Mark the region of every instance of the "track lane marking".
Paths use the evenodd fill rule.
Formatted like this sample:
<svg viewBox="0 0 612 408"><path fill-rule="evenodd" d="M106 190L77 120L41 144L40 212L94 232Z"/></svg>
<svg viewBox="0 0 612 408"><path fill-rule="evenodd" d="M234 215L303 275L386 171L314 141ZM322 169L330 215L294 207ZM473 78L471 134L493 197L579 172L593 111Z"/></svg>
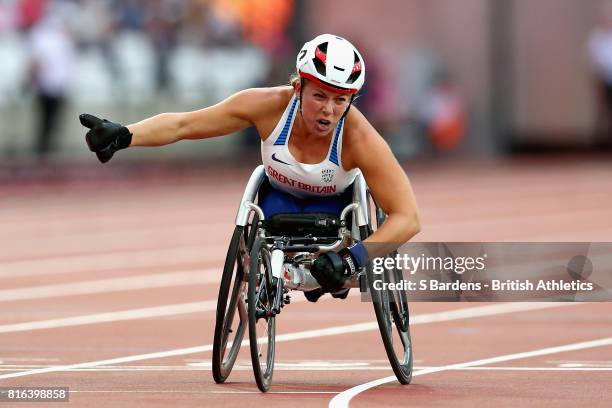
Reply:
<svg viewBox="0 0 612 408"><path fill-rule="evenodd" d="M612 337L551 347L525 352L515 353L460 363L420 370L413 373L413 377L423 375L439 372L466 368L533 357L553 354L590 348L607 346L612 345ZM389 382L396 381L397 379L395 375L371 381L351 388L336 395L329 403L329 408L344 408L349 406L350 400L359 394L370 389Z"/></svg>
<svg viewBox="0 0 612 408"><path fill-rule="evenodd" d="M160 306L94 314L69 317L37 321L0 325L0 333L10 333L75 326L141 319L170 316L184 314L212 311L216 309L217 300L165 305Z"/></svg>
<svg viewBox="0 0 612 408"><path fill-rule="evenodd" d="M193 302L124 310L122 311L108 312L36 321L0 325L0 333L10 333L46 329L50 329L102 323L160 317L194 313L216 311L217 300L209 300L207 301ZM304 297L299 297L291 300L292 303L299 303L307 301ZM359 291L353 291L349 293L349 297L359 296ZM331 296L321 300L332 300Z"/></svg>
<svg viewBox="0 0 612 408"><path fill-rule="evenodd" d="M70 390L69 393L145 393L149 394L160 393L169 393L192 394L262 394L258 391L225 391L212 390L206 391L197 391L191 390L187 391L183 390L157 390L153 391L149 390ZM335 394L335 391L269 391L265 394Z"/></svg>
<svg viewBox="0 0 612 408"><path fill-rule="evenodd" d="M6 240L3 244L3 252L0 256L3 260L10 261L4 257L17 258L63 256L68 250L83 253L101 252L100 243L104 243L104 249L109 251L149 249L156 246L161 247L168 245L176 246L179 242L184 245L199 243L204 250L209 243L215 246L215 242L207 242L205 234L212 233L211 237L219 235L225 236L231 232L231 227L216 231L212 231L203 225L201 227L193 226L169 228L158 231L149 231L145 230L129 233L112 233L91 237L66 236L62 238L58 237L49 238L49 237ZM227 250L227 242L223 246L221 240L217 240L216 246L223 247L223 252Z"/></svg>
<svg viewBox="0 0 612 408"><path fill-rule="evenodd" d="M9 333L85 325L157 317L161 317L201 312L208 312L216 310L216 300L174 304L118 311L43 320L0 325L0 333ZM427 319L438 319L436 320L427 320L426 323L452 320L458 318L481 317L517 311L574 305L571 303L535 303L539 307L526 306L534 303L503 303L501 304L489 305L442 312L428 315ZM418 315L411 318L411 324L422 324L423 315ZM377 328L377 322L370 322L365 330L372 330ZM306 301L304 297L292 298L293 303ZM350 291L349 297L358 296L359 291ZM324 298L328 300L332 298Z"/></svg>
<svg viewBox="0 0 612 408"><path fill-rule="evenodd" d="M43 236L49 236L58 231L64 234L81 237L82 234L92 237L96 235L111 232L118 232L144 230L151 230L167 228L177 225L198 225L205 226L212 225L216 228L227 227L227 222L219 221L206 221L202 219L203 209L196 206L182 208L171 216L166 214L161 218L157 217L154 221L140 217L135 217L124 211L118 211L114 213L110 213L106 210L102 213L96 210L89 212L81 213L77 216L67 214L56 218L50 218L46 216L37 219L31 215L23 219L6 219L0 220L6 233L18 238L29 238L33 236L40 237L42 231L48 234Z"/></svg>
<svg viewBox="0 0 612 408"><path fill-rule="evenodd" d="M218 255L226 252L227 246L222 247L213 245L206 247L199 245L191 246L181 246L173 248L151 248L126 251L117 251L100 253L60 256L48 256L32 259L10 260L0 261L0 278L53 275L83 272L91 272L123 268L140 268L178 265L188 263L214 262L222 264L224 258Z"/></svg>
<svg viewBox="0 0 612 408"><path fill-rule="evenodd" d="M211 371L211 363L207 365L201 365L197 366L191 365L178 366L156 365L152 366L138 365L129 366L127 365L113 365L71 369L70 372L169 372L178 371L182 372L189 371ZM612 367L539 367L499 366L492 367L482 366L476 367L463 367L450 369L447 371L510 371L557 372L576 371L585 372L590 371L595 372L608 371L612 371ZM389 371L392 369L388 365L372 366L359 366L351 367L333 366L329 367L321 366L312 366L307 362L303 365L295 364L291 366L275 366L275 371L326 371L330 372L343 371ZM39 369L53 367L53 365L0 365L0 372L19 371L30 369ZM250 361L237 361L233 371L252 371L252 367ZM436 369L442 366L415 366L414 370Z"/></svg>
<svg viewBox="0 0 612 408"><path fill-rule="evenodd" d="M17 288L0 290L0 302L4 302L73 296L89 294L115 292L146 289L171 287L198 284L220 283L222 268L201 268L196 269L155 274L133 275L133 276L87 281L81 281L59 284Z"/></svg>
<svg viewBox="0 0 612 408"><path fill-rule="evenodd" d="M420 324L487 316L534 310L578 305L578 303L509 303L480 306L452 311L438 312L414 316L410 324ZM213 344L190 347L143 354L120 357L102 360L51 367L0 375L0 379L4 379L77 369L110 365L138 361L193 354L212 351ZM284 334L276 336L276 342L282 342L368 331L378 329L378 324L374 322L366 322L356 324L324 328ZM249 344L248 339L242 341L241 348Z"/></svg>

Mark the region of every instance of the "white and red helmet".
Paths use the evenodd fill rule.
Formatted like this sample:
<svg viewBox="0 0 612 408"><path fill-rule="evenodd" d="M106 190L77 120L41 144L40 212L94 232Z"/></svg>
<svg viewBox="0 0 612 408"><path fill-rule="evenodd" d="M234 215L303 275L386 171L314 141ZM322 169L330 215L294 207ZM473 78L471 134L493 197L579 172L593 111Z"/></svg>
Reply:
<svg viewBox="0 0 612 408"><path fill-rule="evenodd" d="M296 69L300 77L311 80L324 88L337 92L351 94L357 93L363 85L365 80L365 65L360 53L350 42L343 38L330 34L322 34L305 43L298 54L296 61Z"/></svg>

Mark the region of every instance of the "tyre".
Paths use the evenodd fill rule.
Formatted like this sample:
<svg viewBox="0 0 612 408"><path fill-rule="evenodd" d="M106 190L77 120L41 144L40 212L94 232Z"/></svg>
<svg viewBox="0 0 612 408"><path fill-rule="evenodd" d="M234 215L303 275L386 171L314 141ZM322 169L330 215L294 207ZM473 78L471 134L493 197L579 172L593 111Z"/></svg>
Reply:
<svg viewBox="0 0 612 408"><path fill-rule="evenodd" d="M374 281L379 279L383 283L399 282L403 279L401 271L396 268L389 269L385 268L382 274L374 274L371 262L366 268L366 276L380 332L388 359L396 377L401 384L409 384L412 378L413 364L413 357L409 323L409 311L407 297L405 291L383 289L379 290L374 290ZM384 221L384 214L377 209L377 223L379 227ZM360 234L364 240L369 234L367 227L360 227ZM390 255L395 256L396 252Z"/></svg>
<svg viewBox="0 0 612 408"><path fill-rule="evenodd" d="M248 297L248 309L250 351L254 374L258 388L263 392L268 391L272 380L275 354L275 317L272 311L274 296L271 263L271 256L264 239L256 237L251 252L249 272Z"/></svg>
<svg viewBox="0 0 612 408"><path fill-rule="evenodd" d="M248 262L249 250L252 244L257 227L256 217L251 224L245 227L236 226L229 245L218 295L215 329L213 343L212 369L215 382L222 383L228 378L238 355L247 325L248 319L245 301L246 295L245 267Z"/></svg>

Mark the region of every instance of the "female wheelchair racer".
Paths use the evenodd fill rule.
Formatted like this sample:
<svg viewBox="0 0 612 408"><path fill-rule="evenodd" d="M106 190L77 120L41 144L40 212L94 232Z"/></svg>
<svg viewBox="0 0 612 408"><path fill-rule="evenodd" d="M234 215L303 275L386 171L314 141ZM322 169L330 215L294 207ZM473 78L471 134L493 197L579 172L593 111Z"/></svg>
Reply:
<svg viewBox="0 0 612 408"><path fill-rule="evenodd" d="M353 183L358 174L362 174L374 199L386 216L385 222L364 240L342 249L318 254L310 266L310 272L322 288L306 293L308 300L315 301L324 293L331 292L338 297L346 297L344 283L353 278L373 257L383 256L411 238L420 230L416 201L409 180L384 140L352 103L365 81L365 64L358 50L347 39L324 33L303 45L296 59L296 73L289 86L243 90L213 106L190 112L160 114L136 123L125 126L87 114L80 115L81 124L90 129L85 137L88 145L102 163L108 162L117 151L129 147L166 145L182 140L205 139L224 135L255 126L262 140L262 158L267 178L268 192L259 195L259 203L266 218L278 213L305 213L316 212L333 213L338 216L346 204L346 191ZM363 242L380 244L366 247Z"/></svg>

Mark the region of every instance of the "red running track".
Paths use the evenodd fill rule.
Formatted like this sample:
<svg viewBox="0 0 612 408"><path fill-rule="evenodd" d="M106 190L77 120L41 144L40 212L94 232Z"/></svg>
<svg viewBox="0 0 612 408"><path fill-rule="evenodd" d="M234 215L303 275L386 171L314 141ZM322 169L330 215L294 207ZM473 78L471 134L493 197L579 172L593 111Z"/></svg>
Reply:
<svg viewBox="0 0 612 408"><path fill-rule="evenodd" d="M324 297L316 304L304 303L302 293L293 293L293 301L278 318L277 336L299 333L296 338L278 343L274 382L270 392L262 396L254 385L247 348L242 350L229 382L219 386L212 381L210 362L217 286L237 204L251 169L234 169L203 177L198 174L167 175L142 183L136 180L58 183L0 189L0 245L0 386L69 386L72 406L242 406L247 405L319 407L337 403L358 407L381 406L493 406L607 407L612 405L612 325L610 304L486 304L412 303L415 374L412 385L402 386L393 381L352 394L346 390L392 375L376 327L372 306L353 296L344 301ZM423 230L417 238L421 241L609 241L612 237L612 165L605 161L581 160L569 162L535 162L454 163L414 166L408 169L421 209Z"/></svg>

